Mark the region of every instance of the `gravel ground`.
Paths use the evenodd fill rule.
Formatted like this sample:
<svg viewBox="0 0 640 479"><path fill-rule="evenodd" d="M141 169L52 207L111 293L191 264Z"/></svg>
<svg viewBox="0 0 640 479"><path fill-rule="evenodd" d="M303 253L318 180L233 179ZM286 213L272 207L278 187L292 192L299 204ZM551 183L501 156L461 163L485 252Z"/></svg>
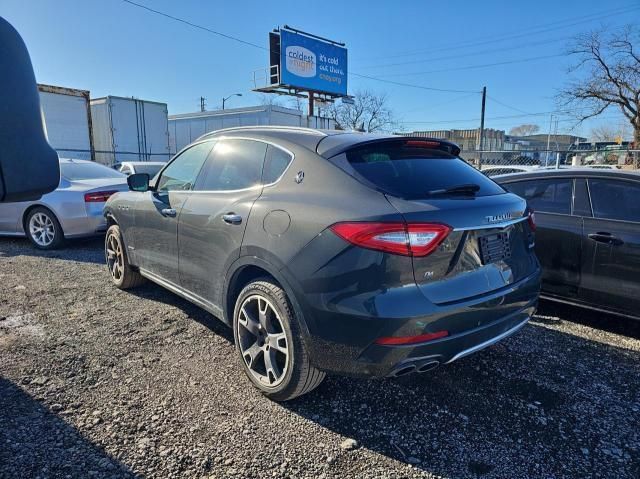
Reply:
<svg viewBox="0 0 640 479"><path fill-rule="evenodd" d="M210 315L152 283L131 292L122 292L109 285L99 240L72 244L69 249L46 253L33 250L25 240L0 239L0 478L90 477L343 478L421 477L478 478L640 477L640 324L573 309L542 305L541 314L518 334L489 349L431 373L394 380L359 380L329 377L314 393L283 405L271 402L249 387L234 353L230 331Z"/></svg>

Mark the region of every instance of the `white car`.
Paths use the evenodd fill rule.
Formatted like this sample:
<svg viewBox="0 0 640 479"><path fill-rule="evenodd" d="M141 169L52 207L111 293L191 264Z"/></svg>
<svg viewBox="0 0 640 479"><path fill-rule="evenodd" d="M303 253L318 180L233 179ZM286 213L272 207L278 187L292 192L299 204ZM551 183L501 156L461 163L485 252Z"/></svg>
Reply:
<svg viewBox="0 0 640 479"><path fill-rule="evenodd" d="M107 199L116 192L128 190L126 175L100 164L91 161L60 159L60 182L57 189L35 201L11 203L0 203L0 235L19 236L27 236L38 249L51 249L61 246L65 239L95 235L105 231L107 226L102 210Z"/></svg>
<svg viewBox="0 0 640 479"><path fill-rule="evenodd" d="M128 162L123 162L116 166L119 171L127 176L138 173L144 173L148 174L150 178L153 178L166 164L165 162L161 162L127 161Z"/></svg>

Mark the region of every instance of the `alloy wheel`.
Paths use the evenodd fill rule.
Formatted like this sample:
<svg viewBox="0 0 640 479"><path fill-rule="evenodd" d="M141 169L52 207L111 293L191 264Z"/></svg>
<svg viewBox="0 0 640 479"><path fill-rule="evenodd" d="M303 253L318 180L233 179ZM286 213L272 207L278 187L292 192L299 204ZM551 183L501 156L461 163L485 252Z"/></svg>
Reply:
<svg viewBox="0 0 640 479"><path fill-rule="evenodd" d="M239 348L243 359L252 376L263 385L269 387L276 387L283 381L289 367L290 357L289 344L279 315L271 302L266 298L260 295L251 295L245 299L238 312L237 331Z"/></svg>
<svg viewBox="0 0 640 479"><path fill-rule="evenodd" d="M122 248L120 240L115 234L110 234L106 241L106 259L109 271L112 277L115 281L120 281L122 277L124 269L124 260Z"/></svg>
<svg viewBox="0 0 640 479"><path fill-rule="evenodd" d="M29 223L29 232L34 242L38 245L44 247L50 246L53 242L55 238L55 226L52 219L47 214L39 212L31 216Z"/></svg>

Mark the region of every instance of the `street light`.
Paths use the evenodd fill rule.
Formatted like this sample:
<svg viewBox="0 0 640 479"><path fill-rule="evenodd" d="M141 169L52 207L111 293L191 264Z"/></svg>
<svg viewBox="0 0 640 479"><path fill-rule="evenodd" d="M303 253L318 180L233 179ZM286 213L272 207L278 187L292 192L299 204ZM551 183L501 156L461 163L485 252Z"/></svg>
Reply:
<svg viewBox="0 0 640 479"><path fill-rule="evenodd" d="M240 93L234 93L222 99L222 108L224 111L225 107L225 102L230 98L236 96L242 96L242 94Z"/></svg>

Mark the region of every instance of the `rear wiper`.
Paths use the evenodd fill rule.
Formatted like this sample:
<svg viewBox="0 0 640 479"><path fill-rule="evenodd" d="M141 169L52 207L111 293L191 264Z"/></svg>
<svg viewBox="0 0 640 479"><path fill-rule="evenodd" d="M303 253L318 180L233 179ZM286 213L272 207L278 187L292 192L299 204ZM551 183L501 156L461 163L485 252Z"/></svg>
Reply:
<svg viewBox="0 0 640 479"><path fill-rule="evenodd" d="M458 195L456 194L465 195L474 195L480 190L480 186L476 184L464 184L444 189L436 189L425 192L428 196L445 195Z"/></svg>

